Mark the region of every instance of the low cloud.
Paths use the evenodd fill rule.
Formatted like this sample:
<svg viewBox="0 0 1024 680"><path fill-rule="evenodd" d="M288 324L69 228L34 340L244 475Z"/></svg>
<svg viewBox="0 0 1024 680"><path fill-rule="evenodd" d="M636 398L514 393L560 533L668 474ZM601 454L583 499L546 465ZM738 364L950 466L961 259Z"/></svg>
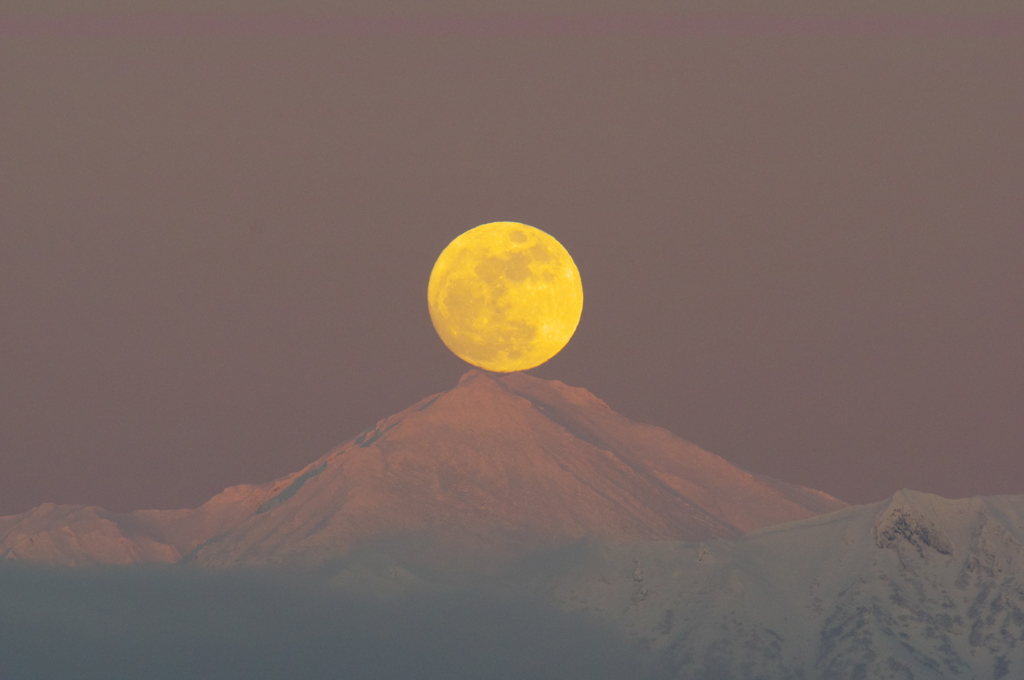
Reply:
<svg viewBox="0 0 1024 680"><path fill-rule="evenodd" d="M308 678L458 680L572 678L636 678L646 674L639 651L612 631L583 616L564 614L521 592L479 584L445 588L405 587L371 595L360 591L355 580L336 571L209 571L177 566L101 568L78 570L3 564L0 568L0 656L4 677L31 680L35 678L201 680Z"/></svg>

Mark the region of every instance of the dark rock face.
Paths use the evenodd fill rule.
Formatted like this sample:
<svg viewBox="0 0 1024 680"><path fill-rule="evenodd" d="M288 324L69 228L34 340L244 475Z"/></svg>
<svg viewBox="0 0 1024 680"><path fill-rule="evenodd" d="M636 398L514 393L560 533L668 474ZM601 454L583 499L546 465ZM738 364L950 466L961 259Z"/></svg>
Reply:
<svg viewBox="0 0 1024 680"><path fill-rule="evenodd" d="M926 549L930 549L942 555L950 555L953 551L952 544L928 519L895 503L880 519L876 526L876 545L881 548L897 548L902 544L908 544L914 547L922 557Z"/></svg>

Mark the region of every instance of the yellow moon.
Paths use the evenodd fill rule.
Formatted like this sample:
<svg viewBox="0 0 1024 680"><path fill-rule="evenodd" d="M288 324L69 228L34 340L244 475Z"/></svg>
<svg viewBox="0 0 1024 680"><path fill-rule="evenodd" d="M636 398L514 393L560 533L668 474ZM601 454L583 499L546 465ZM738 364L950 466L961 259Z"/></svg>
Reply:
<svg viewBox="0 0 1024 680"><path fill-rule="evenodd" d="M495 222L479 226L460 235L443 250L433 267L428 286L428 306L433 325L447 347L466 362L489 371L510 372L533 368L550 359L568 343L577 326L582 312L583 292L579 271L566 249L552 236L534 227L514 222Z"/></svg>

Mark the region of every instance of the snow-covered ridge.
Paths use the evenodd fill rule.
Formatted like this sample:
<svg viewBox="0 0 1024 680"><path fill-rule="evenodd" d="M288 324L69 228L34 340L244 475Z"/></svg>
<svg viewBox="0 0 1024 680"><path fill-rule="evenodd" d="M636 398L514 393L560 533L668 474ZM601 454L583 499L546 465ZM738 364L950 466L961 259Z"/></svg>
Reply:
<svg viewBox="0 0 1024 680"><path fill-rule="evenodd" d="M765 529L737 539L688 544L671 542L597 548L553 583L556 598L565 608L588 610L623 626L653 649L674 678L1024 678L1024 495L952 500L904 489L882 503L847 508L834 513Z"/></svg>

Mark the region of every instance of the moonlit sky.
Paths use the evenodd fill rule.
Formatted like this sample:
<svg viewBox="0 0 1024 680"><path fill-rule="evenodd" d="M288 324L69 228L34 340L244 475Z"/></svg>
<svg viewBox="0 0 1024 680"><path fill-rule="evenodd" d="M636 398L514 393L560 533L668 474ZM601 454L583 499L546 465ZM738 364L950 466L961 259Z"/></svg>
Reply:
<svg viewBox="0 0 1024 680"><path fill-rule="evenodd" d="M662 426L749 470L823 490L853 503L877 501L905 486L950 497L1024 492L1024 15L1017 2L972 3L972 14L957 13L958 3L898 3L850 16L816 3L354 3L266 2L90 2L92 15L46 0L7 0L0 12L0 515L48 502L94 504L113 509L194 507L230 484L267 481L294 470L390 414L454 384L467 367L438 340L427 313L426 285L435 258L453 237L483 222L522 221L554 234L572 254L584 279L585 307L577 334L561 354L531 373L587 388L625 416Z"/></svg>

